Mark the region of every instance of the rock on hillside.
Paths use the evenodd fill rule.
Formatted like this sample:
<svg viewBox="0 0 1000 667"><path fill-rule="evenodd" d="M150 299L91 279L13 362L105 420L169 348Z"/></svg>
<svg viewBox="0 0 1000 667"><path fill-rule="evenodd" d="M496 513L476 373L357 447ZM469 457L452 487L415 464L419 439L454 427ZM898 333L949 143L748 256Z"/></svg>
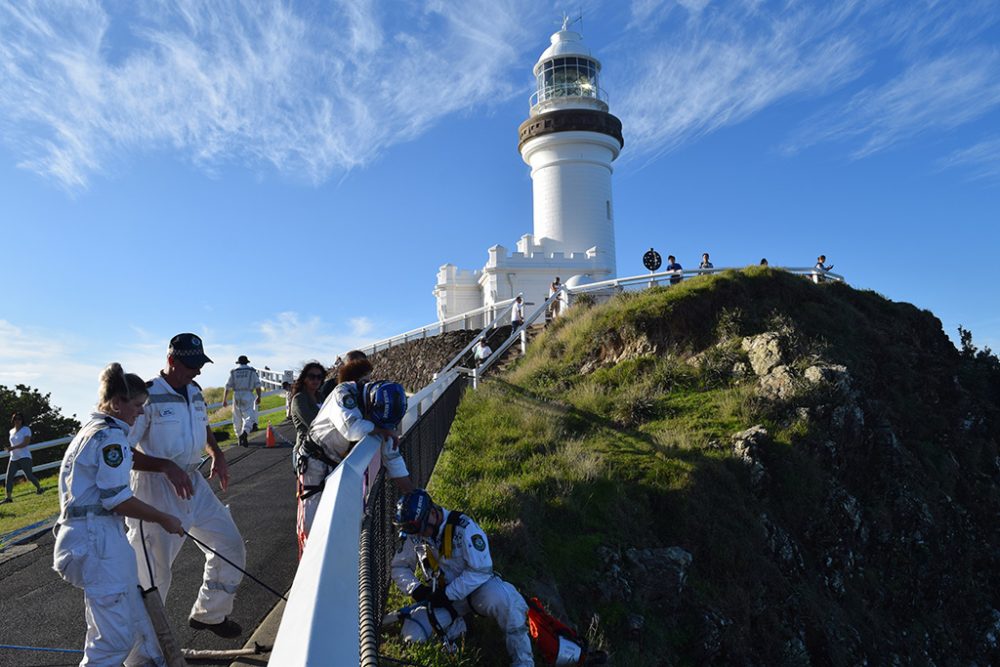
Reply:
<svg viewBox="0 0 1000 667"><path fill-rule="evenodd" d="M466 394L431 488L445 504L464 509L490 528L497 566L527 592L543 589L574 623L608 648L617 664L820 665L1000 665L1000 363L990 352L955 348L931 313L840 284L817 285L782 271L752 268L623 296L605 305L575 308L546 332L502 382Z"/></svg>

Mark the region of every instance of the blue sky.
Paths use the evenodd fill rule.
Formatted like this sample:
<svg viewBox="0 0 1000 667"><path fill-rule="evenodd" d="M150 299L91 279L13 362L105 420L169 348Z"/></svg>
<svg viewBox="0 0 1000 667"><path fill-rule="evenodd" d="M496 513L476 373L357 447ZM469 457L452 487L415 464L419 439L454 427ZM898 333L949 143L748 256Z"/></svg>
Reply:
<svg viewBox="0 0 1000 667"><path fill-rule="evenodd" d="M992 268L1000 242L1000 9L994 1L808 2L673 0L543 3L526 0L394 2L119 2L13 2L0 4L0 223L6 296L0 316L0 384L25 382L50 393L66 413L84 413L94 401L98 370L112 359L147 377L162 367L169 336L187 329L201 334L216 365L207 367L203 384L219 385L239 353L277 369L315 357L327 363L342 349L434 321L434 274L446 262L477 269L494 243L511 247L531 226L531 178L517 151L517 126L527 117L533 65L566 12L584 15L577 28L604 66L601 84L623 124L626 144L613 176L619 275L642 273L640 256L650 245L692 267L706 250L718 266L740 266L768 258L772 265L809 266L822 251L853 284L934 311L950 335L963 323L981 343L1000 349L1000 313Z"/></svg>

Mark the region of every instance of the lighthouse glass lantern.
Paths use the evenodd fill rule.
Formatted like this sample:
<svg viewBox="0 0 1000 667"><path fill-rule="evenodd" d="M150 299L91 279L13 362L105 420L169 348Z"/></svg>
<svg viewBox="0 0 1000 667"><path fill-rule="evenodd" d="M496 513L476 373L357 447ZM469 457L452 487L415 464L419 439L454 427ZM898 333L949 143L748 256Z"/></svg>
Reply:
<svg viewBox="0 0 1000 667"><path fill-rule="evenodd" d="M607 96L599 85L601 63L590 55L579 34L565 28L552 36L552 43L535 65L536 90L530 100L532 115L558 108L591 108L603 111L608 111Z"/></svg>

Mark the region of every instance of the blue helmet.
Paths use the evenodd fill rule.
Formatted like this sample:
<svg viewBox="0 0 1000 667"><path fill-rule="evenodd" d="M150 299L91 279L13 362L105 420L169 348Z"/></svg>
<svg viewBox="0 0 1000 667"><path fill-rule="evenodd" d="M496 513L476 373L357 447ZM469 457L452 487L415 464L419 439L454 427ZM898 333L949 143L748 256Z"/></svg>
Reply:
<svg viewBox="0 0 1000 667"><path fill-rule="evenodd" d="M407 398L404 388L398 383L382 381L367 384L364 389L365 398L367 409L367 418L377 426L385 428L394 429L401 421L407 410Z"/></svg>
<svg viewBox="0 0 1000 667"><path fill-rule="evenodd" d="M416 489L398 498L394 522L400 531L406 534L420 534L425 528L433 503L428 493L422 489Z"/></svg>

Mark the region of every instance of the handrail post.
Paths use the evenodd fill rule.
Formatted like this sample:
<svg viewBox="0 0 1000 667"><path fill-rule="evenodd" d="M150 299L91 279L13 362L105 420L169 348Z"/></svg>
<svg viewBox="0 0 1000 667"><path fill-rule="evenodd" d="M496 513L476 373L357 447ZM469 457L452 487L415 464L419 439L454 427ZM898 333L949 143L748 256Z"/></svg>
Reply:
<svg viewBox="0 0 1000 667"><path fill-rule="evenodd" d="M527 344L527 333L526 328L523 324L520 331L520 342L521 354L522 356L526 354Z"/></svg>
<svg viewBox="0 0 1000 667"><path fill-rule="evenodd" d="M478 366L472 369L472 375L471 373L472 381L472 386L473 390L478 390L478 384L479 370Z"/></svg>

